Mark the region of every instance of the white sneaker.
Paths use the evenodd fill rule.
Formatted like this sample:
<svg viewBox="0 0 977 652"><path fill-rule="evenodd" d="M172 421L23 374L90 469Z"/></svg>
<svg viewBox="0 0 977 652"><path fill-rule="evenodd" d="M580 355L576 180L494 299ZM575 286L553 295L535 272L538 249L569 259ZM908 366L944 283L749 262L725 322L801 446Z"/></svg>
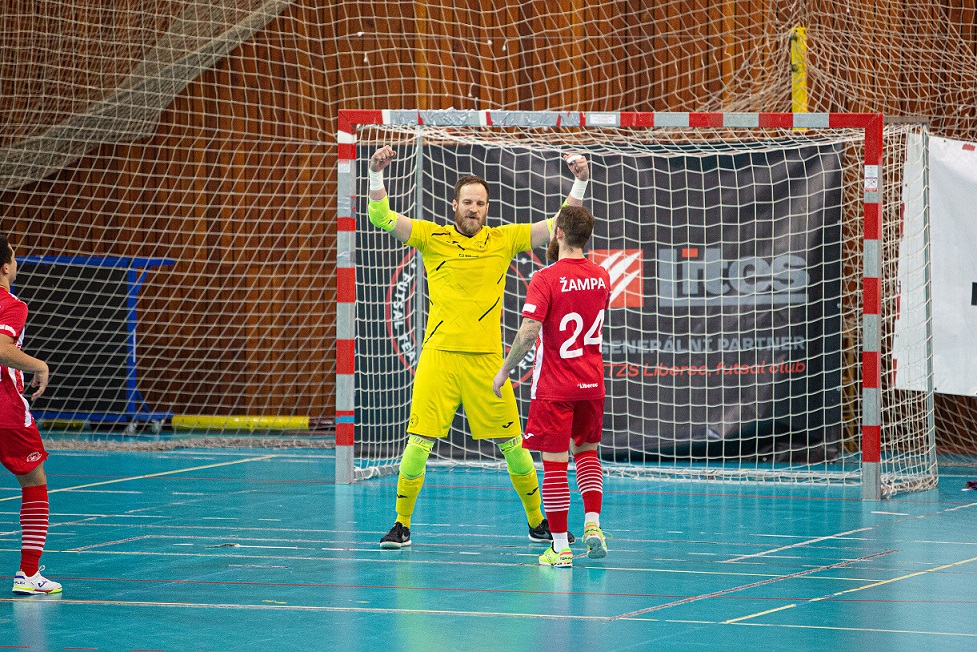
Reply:
<svg viewBox="0 0 977 652"><path fill-rule="evenodd" d="M41 575L41 571L45 569L42 565L37 572L32 577L27 577L23 570L18 570L15 575L12 592L16 594L27 595L60 593L62 590L62 585L56 581L49 580Z"/></svg>

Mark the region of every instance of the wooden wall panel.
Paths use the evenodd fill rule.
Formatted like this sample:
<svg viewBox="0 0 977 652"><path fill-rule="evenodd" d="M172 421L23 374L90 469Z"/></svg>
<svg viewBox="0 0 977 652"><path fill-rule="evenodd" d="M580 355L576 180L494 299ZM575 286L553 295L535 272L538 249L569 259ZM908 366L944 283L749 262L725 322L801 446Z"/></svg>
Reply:
<svg viewBox="0 0 977 652"><path fill-rule="evenodd" d="M574 52L574 45L570 45L569 56L576 55L578 63L577 78L580 82L581 89L578 101L582 109L607 111L618 110L618 98L628 91L628 72L626 64L629 45L622 36L629 19L621 15L618 3L586 4L576 8L577 21L575 33L579 33L581 43L578 52Z"/></svg>
<svg viewBox="0 0 977 652"><path fill-rule="evenodd" d="M715 110L758 97L751 110L785 110L789 88L769 88L786 67L786 39L757 45L755 36L792 21L792 7L756 0L637 3L620 0L589 4L579 0L433 0L384 2L299 0L248 42L190 84L163 113L155 134L141 142L101 147L52 177L0 195L0 227L38 253L68 251L97 255L174 257L181 268L152 272L139 307L146 313L180 315L180 319L146 320L140 335L145 360L140 375L166 379L144 389L150 402L203 412L266 412L270 401L288 413L331 415L334 337L336 112L341 108L501 108L531 110ZM977 108L966 72L913 68L914 53L899 34L930 30L933 45L945 47L947 36L935 33L938 9L904 2L820 0L813 35L834 39L811 44L812 63L823 64L823 77L846 82L812 88L812 110L884 110L925 114L957 112L972 121ZM147 48L118 37L153 20L134 11L136 0L80 2L77 36L91 36L116 48L118 63L107 68L84 47L69 66L31 48L28 33L12 24L2 70L21 70L23 75L0 74L0 145L9 144L40 125L25 98L45 96L45 120L59 121L87 100L71 89L106 86L125 75ZM948 18L963 27L952 55L956 66L977 56L977 29L972 4L961 1ZM259 398L250 386L253 377L267 371L282 378L307 377L313 390L299 392L286 381ZM843 36L867 31L891 35L879 48L854 47L840 57L826 48L844 48ZM9 0L18 21L56 33L65 23L29 15L36 2ZM231 391L249 396L245 405L228 403ZM876 88L877 95L853 96L849 88ZM950 90L928 95L905 90L921 87ZM194 356L207 364L183 365ZM162 372L154 361L169 361Z"/></svg>
<svg viewBox="0 0 977 652"><path fill-rule="evenodd" d="M630 11L632 3L623 0L617 4L624 25L621 31L625 65L622 80L628 89L622 99L624 106L631 110L642 111L653 111L657 105L662 106L657 92L661 87L661 80L655 75L660 74L655 47L658 37L659 27L654 21L655 10L653 5L640 6Z"/></svg>

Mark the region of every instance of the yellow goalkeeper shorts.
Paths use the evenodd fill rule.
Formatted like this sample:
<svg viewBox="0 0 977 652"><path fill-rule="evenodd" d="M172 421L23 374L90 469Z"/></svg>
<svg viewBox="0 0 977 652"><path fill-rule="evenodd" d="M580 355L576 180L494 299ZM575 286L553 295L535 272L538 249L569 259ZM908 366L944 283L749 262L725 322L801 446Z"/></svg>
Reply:
<svg viewBox="0 0 977 652"><path fill-rule="evenodd" d="M444 351L425 348L421 353L414 379L410 420L407 429L408 433L435 438L446 438L459 406L463 405L473 439L510 438L521 435L521 422L511 383L503 384L501 398L496 397L492 388L493 380L503 361L502 354L478 354Z"/></svg>

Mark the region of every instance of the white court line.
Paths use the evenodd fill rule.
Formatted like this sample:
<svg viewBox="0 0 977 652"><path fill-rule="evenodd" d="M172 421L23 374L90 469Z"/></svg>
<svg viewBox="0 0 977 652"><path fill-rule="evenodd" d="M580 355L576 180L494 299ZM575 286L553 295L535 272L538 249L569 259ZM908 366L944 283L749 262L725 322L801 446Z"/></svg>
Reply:
<svg viewBox="0 0 977 652"><path fill-rule="evenodd" d="M738 556L726 560L721 563L733 563L752 558L761 557L788 550L821 542L840 538L855 534L872 530L872 527L866 527L857 529L802 541L792 544L756 553Z"/></svg>
<svg viewBox="0 0 977 652"><path fill-rule="evenodd" d="M242 550L237 547L209 548L209 552L180 552L95 549L83 552L89 555L147 557L175 557L208 559L221 556L231 559L261 559L296 562L305 561L346 564L350 561L348 557L325 555L246 554L233 552L221 553L217 550L235 551ZM486 560L468 561L460 553L457 559L406 559L375 547L371 543L370 547L342 547L334 546L319 548L325 552L342 551L367 554L376 552L378 556L354 559L358 564L385 564L435 566L456 566L512 569L514 566L530 568L537 568L539 564L528 562L513 565L512 561L490 561ZM810 575L828 567L813 569L788 576L756 573L653 569L641 569L608 566L600 568L602 572L620 571L625 573L646 572L692 575L716 575L725 577L766 578L760 582L738 587L737 591L755 585L799 577L836 582L872 582L870 578L850 578L840 577L822 578ZM0 548L0 553L10 553L19 552L19 548ZM44 553L62 553L73 551L46 549ZM536 557L535 553L526 553L524 557ZM859 560L851 560L838 565L853 563ZM313 548L301 548L301 550L316 550ZM696 600L709 596L697 596Z"/></svg>
<svg viewBox="0 0 977 652"><path fill-rule="evenodd" d="M129 494L140 495L145 492L133 490L112 490L90 489L78 489L74 491L81 493L108 494Z"/></svg>
<svg viewBox="0 0 977 652"><path fill-rule="evenodd" d="M92 544L66 550L65 552L70 552L74 553L88 550L100 547L116 545L153 538L152 535L143 535L139 536L116 540Z"/></svg>
<svg viewBox="0 0 977 652"><path fill-rule="evenodd" d="M136 476L132 476L62 488L54 489L49 489L48 494L69 491L74 491L87 488L137 480L159 477L176 474L227 466L251 462L271 459L279 457L276 453L263 456L210 464L167 471ZM5 498L0 498L0 502L12 500L18 500L22 497L18 495Z"/></svg>
<svg viewBox="0 0 977 652"><path fill-rule="evenodd" d="M293 605L279 602L272 604L248 604L132 601L112 600L85 600L62 598L52 599L34 598L35 603L131 607L236 610L249 611L275 611L396 615L447 616L482 618L507 618L514 619L605 622L607 617L586 615L538 614L511 612L486 612L385 608L344 607L317 605ZM645 622L689 623L707 625L730 625L756 627L842 631L875 633L908 634L976 638L977 634L954 632L812 625L747 623L731 623L716 621L672 619L636 617L627 620ZM0 603L11 603L24 599L2 597ZM253 568L285 568L280 566L241 566Z"/></svg>
<svg viewBox="0 0 977 652"><path fill-rule="evenodd" d="M242 454L241 449L250 447L237 447L237 449L177 449L166 451L153 451L134 449L100 450L59 449L53 448L48 451L53 454L57 453L57 457L103 457L108 453L120 453L124 454L131 453L139 454L152 452L157 459L198 458L212 458L238 456ZM322 459L333 459L334 455L329 453L305 455L291 452L285 449L273 449L280 451L275 455L286 461L298 461Z"/></svg>
<svg viewBox="0 0 977 652"><path fill-rule="evenodd" d="M971 563L977 561L977 557L958 561L884 580L872 582L862 586L840 591L824 596L807 600L804 604L809 604L826 600L904 580L921 576L929 573L936 572ZM753 614L725 621L726 624L738 623L772 613L796 607L795 603Z"/></svg>
<svg viewBox="0 0 977 652"><path fill-rule="evenodd" d="M864 561L894 553L896 550L889 550L856 559L852 559L784 575L777 576L764 580L709 593L692 596L682 599L642 609L611 617L606 620L613 621L631 618L649 613L695 602L714 598L791 579L803 577L829 570L846 567Z"/></svg>
<svg viewBox="0 0 977 652"><path fill-rule="evenodd" d="M408 615L412 614L428 616L458 616L500 618L505 617L510 618L579 621L605 621L607 618L601 616L496 612L383 608L341 607L318 605L291 605L280 602L272 604L247 604L172 602L131 601L113 600L82 600L61 598L56 600L43 600L48 603L131 607L165 607L211 609L292 611ZM21 598L0 598L0 602L14 602ZM39 604L42 600L35 597L32 601Z"/></svg>
<svg viewBox="0 0 977 652"><path fill-rule="evenodd" d="M922 514L903 519L897 519L867 527L806 540L794 544L752 554L739 556L727 560L723 563L734 563L746 559L764 556L796 547L804 546L832 539L837 539L861 532L871 531L881 527L885 527L913 520L924 519L959 510L977 506L976 502L950 508Z"/></svg>
<svg viewBox="0 0 977 652"><path fill-rule="evenodd" d="M977 502L969 503L964 505L960 505L955 507L944 510L946 512L950 512L973 507L977 506Z"/></svg>

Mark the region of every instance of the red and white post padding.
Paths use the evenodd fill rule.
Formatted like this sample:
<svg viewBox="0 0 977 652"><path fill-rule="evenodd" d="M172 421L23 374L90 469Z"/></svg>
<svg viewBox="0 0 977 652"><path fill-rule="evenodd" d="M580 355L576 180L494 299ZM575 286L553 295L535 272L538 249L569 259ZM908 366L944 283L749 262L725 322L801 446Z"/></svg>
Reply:
<svg viewBox="0 0 977 652"><path fill-rule="evenodd" d="M337 482L353 481L354 406L354 343L355 270L353 264L355 225L352 204L354 186L355 128L359 124L506 127L678 128L803 129L861 128L865 133L864 176L863 280L862 421L862 497L866 500L881 500L881 291L883 116L877 113L830 113L598 112L435 110L363 110L339 112L338 241L336 428L337 432ZM339 465L348 465L348 475L340 479Z"/></svg>

